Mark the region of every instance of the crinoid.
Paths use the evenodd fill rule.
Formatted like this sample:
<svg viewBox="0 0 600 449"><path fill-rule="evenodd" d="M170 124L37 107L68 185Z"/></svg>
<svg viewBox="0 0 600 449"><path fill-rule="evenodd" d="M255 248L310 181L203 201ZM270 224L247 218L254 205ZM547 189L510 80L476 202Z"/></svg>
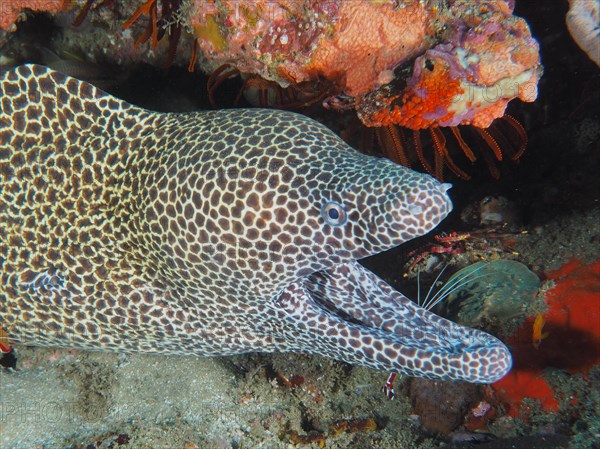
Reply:
<svg viewBox="0 0 600 449"><path fill-rule="evenodd" d="M181 6L182 0L150 0L146 0L123 25L123 29L128 29L143 16L149 16L150 20L144 32L137 37L134 46L136 47L150 40L152 49L156 49L160 40L166 35L168 35L169 47L168 45L166 66L170 66L174 61L176 52L182 32L182 25L176 20L176 16ZM160 1L160 18L158 17L159 11L158 2ZM195 54L193 54L191 59L195 59Z"/></svg>
<svg viewBox="0 0 600 449"><path fill-rule="evenodd" d="M508 114L500 118L495 120L489 128L479 128L474 126L432 127L425 130L409 130L396 125L391 125L374 128L366 128L358 146L370 152L377 152L377 149L393 161L409 167L419 164L430 174L441 180L444 176L445 167L461 179L468 180L471 176L458 165L454 158L465 158L471 163L476 163L479 154L485 162L492 177L498 179L501 174L497 164L507 156L515 162L522 156L527 144L527 133L518 120Z"/></svg>
<svg viewBox="0 0 600 449"><path fill-rule="evenodd" d="M149 22L144 32L138 36L134 44L136 48L141 44L150 40L151 46L153 50L157 48L159 42L167 33L169 42L167 53L167 60L165 64L168 68L173 63L182 32L182 26L177 19L177 14L182 5L182 0L151 0L146 0L132 15L123 25L123 29L128 29L143 16L149 16ZM81 25L89 14L90 10L101 7L110 8L114 8L114 4L115 0L86 0L73 22L73 26L77 27ZM194 43L193 53L191 58L194 63L196 58L196 46ZM160 1L160 18L158 17L159 13L159 1Z"/></svg>
<svg viewBox="0 0 600 449"><path fill-rule="evenodd" d="M81 26L89 14L90 10L95 9L102 7L110 9L114 8L114 4L115 0L86 0L86 1L81 8L72 23L73 27L77 27Z"/></svg>
<svg viewBox="0 0 600 449"><path fill-rule="evenodd" d="M267 80L258 75L252 74L244 74L230 64L224 64L217 68L211 75L207 83L208 97L211 106L215 108L221 106L216 99L217 92L224 82L235 77L240 77L242 81L241 86L234 101L233 106L239 106L243 95L249 103L258 107L266 107L280 109L300 109L323 101L326 97L331 96L334 89L334 83L318 79L311 81L292 84L284 88L274 81Z"/></svg>

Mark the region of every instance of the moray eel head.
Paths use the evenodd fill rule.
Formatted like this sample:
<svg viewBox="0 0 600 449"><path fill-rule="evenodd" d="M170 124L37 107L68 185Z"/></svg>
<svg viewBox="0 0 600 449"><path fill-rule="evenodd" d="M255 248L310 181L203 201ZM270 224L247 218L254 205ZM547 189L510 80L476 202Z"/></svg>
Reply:
<svg viewBox="0 0 600 449"><path fill-rule="evenodd" d="M298 234L296 224L300 224L300 233L290 243L291 247L304 245L311 250L299 254L293 265L295 269L292 275L283 280L269 305L277 319L271 318L278 325L270 330L278 341L283 341L282 350L304 351L374 368L398 372L413 376L484 383L494 382L504 376L511 367L511 356L505 345L491 335L450 322L420 307L359 264L357 260L395 247L406 241L429 232L451 211L452 205L447 193L449 185L386 160L368 157L356 152L320 125L302 118L302 126L308 127L302 134L306 140L312 137L316 144L311 150L312 157L302 157L292 169L293 181L301 186L299 209L292 200L285 206L303 217L303 222L288 226L281 222L284 234ZM292 126L297 117L285 120ZM283 247L282 254L291 249Z"/></svg>

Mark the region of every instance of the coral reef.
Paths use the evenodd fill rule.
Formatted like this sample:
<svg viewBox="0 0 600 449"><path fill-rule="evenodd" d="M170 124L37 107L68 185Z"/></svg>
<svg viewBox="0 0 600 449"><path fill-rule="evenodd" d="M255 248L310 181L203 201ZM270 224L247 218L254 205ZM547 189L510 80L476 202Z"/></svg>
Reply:
<svg viewBox="0 0 600 449"><path fill-rule="evenodd" d="M447 32L443 42L428 50L416 59L411 75L406 81L407 87L399 94L387 86L359 101L358 111L362 121L371 126L398 124L413 129L422 129L434 126L456 126L460 124L470 124L483 128L489 127L493 120L503 116L508 100L519 98L529 103L537 97L537 81L541 75L537 43L531 36L525 20L496 11L470 21L463 17L467 5L456 5L457 16L451 19L460 23L452 32Z"/></svg>
<svg viewBox="0 0 600 449"><path fill-rule="evenodd" d="M212 9L194 10L189 17L210 68L224 64L246 74L305 91L307 82L330 96L322 102L326 107L345 110L353 107L364 126L375 127L378 141L386 156L403 165L412 166L416 160L431 174L441 179L445 165L460 178L468 179L469 175L455 164L442 128L451 126L453 145L473 163L482 152L493 177L498 177L499 173L489 156L464 138L457 125L472 125L497 160L502 160L504 151L517 160L526 146L526 134L519 122L504 114L508 102L516 97L529 103L537 97L537 83L541 75L538 43L532 38L525 20L512 15L512 3L503 0L474 2L459 0L451 2L429 1L378 2L364 1L322 3L307 1L295 3L293 8L286 2L239 6L239 2L217 1ZM429 129L434 162L432 167L424 153L419 130ZM412 144L395 125L413 130ZM502 131L502 123L493 122L504 117L509 129ZM509 143L516 138L516 146Z"/></svg>
<svg viewBox="0 0 600 449"><path fill-rule="evenodd" d="M377 130L377 140L385 155L404 165L420 164L430 173L441 179L445 165L460 178L468 179L469 175L454 162L452 152L464 154L471 163L477 160L476 153L481 153L494 177L500 176L492 160L503 160L503 152L515 160L521 156L527 140L523 127L504 112L508 103L515 97L530 103L537 97L537 84L542 72L538 45L524 20L513 15L514 2L507 0L429 0L375 1L367 0L318 2L313 0L242 1L232 0L146 0L134 10L135 3L119 4L87 0L71 23L81 26L92 12L97 44L80 49L87 55L116 62L135 61L170 64L175 61L182 64L181 53L187 54L190 70L197 66L217 79L211 86L218 86L227 77L242 73L245 91L258 85L261 106L302 106L319 102L334 110L355 110L362 124ZM425 156L419 130L429 130L433 157ZM476 130L474 139L465 138L465 130L458 130L457 125L469 126ZM412 139L403 137L397 125L415 132ZM486 143L481 151L475 144L480 138ZM442 128L452 128L451 134L445 134Z"/></svg>
<svg viewBox="0 0 600 449"><path fill-rule="evenodd" d="M525 20L512 15L511 3L503 0L474 2L464 1L442 2L438 0L390 2L357 1L347 2L316 2L306 1L251 2L217 1L211 3L195 2L188 16L188 21L208 62L207 68L211 71L226 63L245 73L255 74L284 86L324 78L335 82L337 93L354 98L359 118L370 127L397 124L413 129L470 124L487 128L495 118L502 117L507 103L514 98L532 102L537 96L536 86L541 73L537 42L532 38Z"/></svg>

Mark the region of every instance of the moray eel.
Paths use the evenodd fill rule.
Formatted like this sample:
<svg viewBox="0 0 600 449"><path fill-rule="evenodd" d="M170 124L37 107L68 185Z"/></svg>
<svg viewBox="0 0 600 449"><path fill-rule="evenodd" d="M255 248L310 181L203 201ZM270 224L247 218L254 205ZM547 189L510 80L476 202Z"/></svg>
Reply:
<svg viewBox="0 0 600 449"><path fill-rule="evenodd" d="M226 355L250 352L305 352L377 369L430 378L486 383L498 380L511 368L511 355L503 343L484 332L463 327L424 310L357 263L359 259L387 250L433 229L452 209L445 184L386 160L359 154L319 123L298 114L262 109L208 111L188 114L156 113L127 104L87 84L38 65L24 65L3 74L0 82L0 324L18 344L115 351L208 355Z"/></svg>

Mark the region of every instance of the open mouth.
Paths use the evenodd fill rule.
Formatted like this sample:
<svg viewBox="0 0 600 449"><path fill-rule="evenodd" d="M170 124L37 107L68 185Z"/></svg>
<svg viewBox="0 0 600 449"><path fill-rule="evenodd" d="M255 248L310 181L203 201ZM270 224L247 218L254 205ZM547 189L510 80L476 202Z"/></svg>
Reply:
<svg viewBox="0 0 600 449"><path fill-rule="evenodd" d="M512 361L509 351L500 340L484 332L462 326L440 317L413 302L356 262L351 262L311 274L289 287L296 298L301 297L290 309L289 319L298 321L298 339L303 341L305 332L310 332L313 341L308 343L311 352L378 369L403 373L408 375L449 380L462 380L477 383L492 383L504 376L511 369ZM292 293L286 294L287 288L280 297L280 305L284 304L286 297L291 298ZM306 345L301 349L306 352Z"/></svg>

